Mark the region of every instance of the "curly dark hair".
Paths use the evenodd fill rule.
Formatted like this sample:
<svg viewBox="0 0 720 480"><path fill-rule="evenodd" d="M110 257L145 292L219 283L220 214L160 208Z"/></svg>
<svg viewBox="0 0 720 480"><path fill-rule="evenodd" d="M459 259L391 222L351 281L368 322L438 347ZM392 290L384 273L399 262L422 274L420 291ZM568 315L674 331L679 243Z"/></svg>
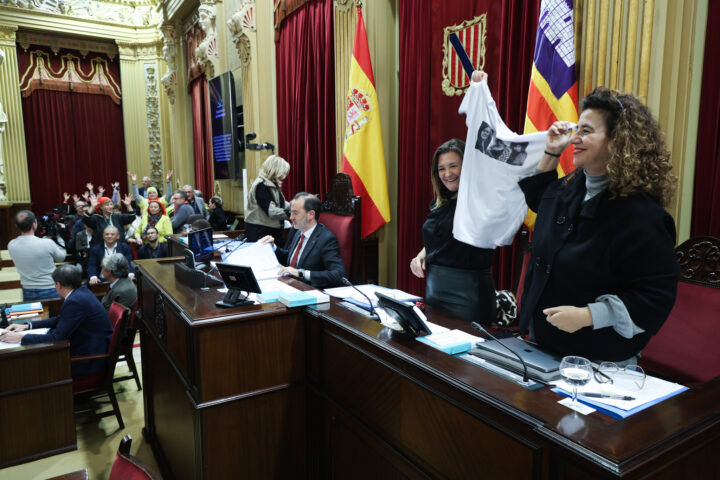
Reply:
<svg viewBox="0 0 720 480"><path fill-rule="evenodd" d="M582 111L589 109L597 110L604 118L608 140L608 148L610 156L607 167L610 184L608 188L612 198L623 197L637 193L644 193L655 199L661 206L669 206L674 194L677 178L672 172L672 164L663 133L649 109L634 95L616 91L603 87L597 87L582 100L580 106Z"/></svg>
<svg viewBox="0 0 720 480"><path fill-rule="evenodd" d="M433 208L437 208L456 196L458 192L452 192L446 188L439 176L438 167L439 157L446 153L456 153L462 161L464 154L465 144L462 140L456 139L450 139L439 146L434 154L431 169L431 179L435 196L435 204Z"/></svg>

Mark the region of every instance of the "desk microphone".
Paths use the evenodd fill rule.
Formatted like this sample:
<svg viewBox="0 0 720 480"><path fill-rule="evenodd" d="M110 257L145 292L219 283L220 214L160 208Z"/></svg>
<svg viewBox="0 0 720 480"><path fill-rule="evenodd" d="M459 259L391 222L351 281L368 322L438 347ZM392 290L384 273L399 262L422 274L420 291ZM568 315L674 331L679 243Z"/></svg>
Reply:
<svg viewBox="0 0 720 480"><path fill-rule="evenodd" d="M362 295L368 300L370 308L370 313L371 317L377 317L378 321L380 319L379 315L375 311L372 302L368 296L363 292L359 289L345 277L341 277L341 282L345 285L351 287Z"/></svg>
<svg viewBox="0 0 720 480"><path fill-rule="evenodd" d="M202 291L208 291L210 287L207 287L207 277L214 271L212 270L217 270L217 267L211 263L210 262L211 268L208 272L202 272L204 273L203 282L203 286L199 289Z"/></svg>
<svg viewBox="0 0 720 480"><path fill-rule="evenodd" d="M477 322L473 321L471 325L474 329L483 333L499 343L501 345L510 352L517 357L523 366L523 383L528 385L528 372L527 365L520 355L513 350L500 340L491 334L483 327Z"/></svg>

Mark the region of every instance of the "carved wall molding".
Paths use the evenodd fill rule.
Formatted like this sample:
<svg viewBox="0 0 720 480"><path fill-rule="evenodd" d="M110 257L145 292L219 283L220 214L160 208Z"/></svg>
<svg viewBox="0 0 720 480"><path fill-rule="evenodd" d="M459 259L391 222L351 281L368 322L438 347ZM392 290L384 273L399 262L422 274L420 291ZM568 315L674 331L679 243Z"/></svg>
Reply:
<svg viewBox="0 0 720 480"><path fill-rule="evenodd" d="M691 238L680 245L676 249L676 258L680 267L680 277L683 281L716 288L720 288L720 239L705 236Z"/></svg>
<svg viewBox="0 0 720 480"><path fill-rule="evenodd" d="M14 25L6 25L0 24L0 43L5 43L14 46L16 39L16 34L18 27Z"/></svg>
<svg viewBox="0 0 720 480"><path fill-rule="evenodd" d="M150 162L151 168L151 178L154 185L162 185L162 137L160 125L160 118L159 99L157 83L157 64L153 62L151 63L144 63L145 93L145 99L148 133Z"/></svg>
<svg viewBox="0 0 720 480"><path fill-rule="evenodd" d="M2 145L3 139L2 137L5 131L6 125L8 122L8 118L3 108L2 102L0 100L0 202L4 202L7 201L6 191L5 170L4 155ZM0 68L5 60L5 52L0 48Z"/></svg>
<svg viewBox="0 0 720 480"><path fill-rule="evenodd" d="M214 77L215 66L212 59L220 57L217 47L216 24L217 11L214 0L202 0L198 9L199 21L199 25L205 34L205 38L200 43L196 49L195 53L199 64L203 67L205 74L208 79Z"/></svg>
<svg viewBox="0 0 720 480"><path fill-rule="evenodd" d="M16 36L17 43L23 50L27 51L31 45L48 46L56 55L62 49L70 49L78 51L84 56L91 52L104 53L112 60L118 55L118 46L114 43L95 40L87 40L61 36L54 34L48 34L23 31L19 31Z"/></svg>
<svg viewBox="0 0 720 480"><path fill-rule="evenodd" d="M175 35L175 27L171 25L160 25L160 29L163 34L163 55L168 68L167 73L161 78L161 82L168 96L170 104L174 104L175 100L175 92L174 87L177 82L177 43Z"/></svg>
<svg viewBox="0 0 720 480"><path fill-rule="evenodd" d="M256 34L257 28L255 13L255 4L254 0L243 0L241 7L238 11L236 11L226 23L238 53L242 67L248 67L252 59L251 44L248 34Z"/></svg>
<svg viewBox="0 0 720 480"><path fill-rule="evenodd" d="M32 11L44 12L59 15L134 26L147 26L156 25L160 19L160 13L151 0L136 1L126 0L23 0L0 0L0 5L6 7Z"/></svg>
<svg viewBox="0 0 720 480"><path fill-rule="evenodd" d="M334 4L336 9L341 12L346 12L355 4L355 0L334 0Z"/></svg>
<svg viewBox="0 0 720 480"><path fill-rule="evenodd" d="M133 42L117 41L118 50L121 57L132 58L162 58L163 52L163 43L161 39L156 41L148 42Z"/></svg>

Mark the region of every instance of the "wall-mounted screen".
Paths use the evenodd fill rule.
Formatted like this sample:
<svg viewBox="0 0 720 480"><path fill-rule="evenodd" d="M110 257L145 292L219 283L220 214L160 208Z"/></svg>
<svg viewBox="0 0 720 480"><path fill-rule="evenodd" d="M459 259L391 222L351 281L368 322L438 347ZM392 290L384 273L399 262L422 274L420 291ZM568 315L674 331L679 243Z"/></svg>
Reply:
<svg viewBox="0 0 720 480"><path fill-rule="evenodd" d="M232 73L228 71L208 81L209 91L210 117L212 133L213 154L214 174L216 180L237 179L239 173L238 160L237 120L235 110L235 87Z"/></svg>

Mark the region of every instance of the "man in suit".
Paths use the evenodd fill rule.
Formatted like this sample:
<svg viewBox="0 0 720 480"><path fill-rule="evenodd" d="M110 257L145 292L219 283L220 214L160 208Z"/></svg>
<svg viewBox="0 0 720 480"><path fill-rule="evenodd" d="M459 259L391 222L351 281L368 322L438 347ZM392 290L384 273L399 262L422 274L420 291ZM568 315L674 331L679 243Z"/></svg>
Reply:
<svg viewBox="0 0 720 480"><path fill-rule="evenodd" d="M296 195L291 203L291 211L290 220L295 228L295 232L291 234L285 248L276 248L276 255L280 263L286 266L280 271L280 275L290 275L319 288L327 288L343 285L341 280L345 275L345 269L340 255L338 241L334 234L318 221L320 214L321 202L317 197L305 192L301 192ZM273 242L273 237L269 235L259 240L263 243Z"/></svg>
<svg viewBox="0 0 720 480"><path fill-rule="evenodd" d="M189 185L184 185L181 190L185 193L187 204L193 209L193 213L201 215L206 219L210 216L205 206L204 200L201 196L196 194L197 191L193 189L193 187Z"/></svg>
<svg viewBox="0 0 720 480"><path fill-rule="evenodd" d="M112 303L114 301L132 310L137 298L137 290L132 280L128 278L130 265L124 255L116 253L104 257L101 262L102 274L105 279L110 283L110 289L106 294L101 301L106 310L109 310Z"/></svg>
<svg viewBox="0 0 720 480"><path fill-rule="evenodd" d="M128 262L130 271L129 275L132 280L135 274L132 264L133 258L131 248L127 243L118 241L119 237L119 232L116 226L110 225L105 228L103 235L103 243L93 246L90 250L88 264L88 270L89 284L94 285L100 283L104 278L100 269L101 263L104 257L116 253L124 255Z"/></svg>
<svg viewBox="0 0 720 480"><path fill-rule="evenodd" d="M106 311L95 295L82 285L81 269L73 265L59 265L52 274L57 294L64 299L59 315L49 319L21 324L13 323L0 338L4 342L28 345L51 342L66 339L70 341L70 356L80 356L106 353L113 330ZM72 376L100 373L105 367L105 359L72 363ZM50 328L44 335L28 334L25 330L34 328Z"/></svg>

